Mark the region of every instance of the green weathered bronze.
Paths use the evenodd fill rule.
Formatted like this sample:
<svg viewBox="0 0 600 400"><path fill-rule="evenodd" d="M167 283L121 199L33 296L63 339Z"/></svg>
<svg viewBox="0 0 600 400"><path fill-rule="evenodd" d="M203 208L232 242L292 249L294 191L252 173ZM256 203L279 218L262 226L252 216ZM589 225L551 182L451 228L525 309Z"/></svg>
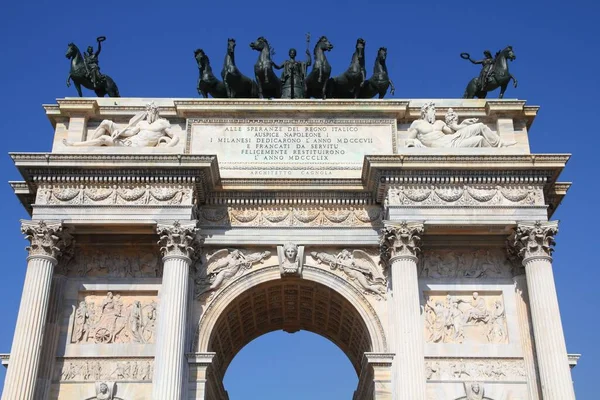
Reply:
<svg viewBox="0 0 600 400"><path fill-rule="evenodd" d="M365 82L360 91L359 98L372 98L378 94L380 99L383 99L389 87L390 89L390 94L394 96L395 90L393 83L389 77L386 64L387 52L387 48L381 47L378 52L373 71L373 75L368 79Z"/></svg>
<svg viewBox="0 0 600 400"><path fill-rule="evenodd" d="M79 96L82 97L81 86L94 91L98 97L104 97L107 93L109 97L120 97L119 91L115 82L107 75L100 73L100 69L98 63L98 58L102 48L101 43L107 39L103 36L97 37L98 48L95 52L92 46L88 47L87 51L83 56L75 44L69 42L66 57L71 60L71 66L69 74L66 81L67 87L70 87L72 79Z"/></svg>
<svg viewBox="0 0 600 400"><path fill-rule="evenodd" d="M314 65L311 72L307 77L305 81L305 87L306 89L305 98L319 98L326 99L326 95L327 83L330 77L331 71L331 66L327 60L325 52L333 50L333 46L329 41L326 36L322 36L315 45L313 53L314 55Z"/></svg>
<svg viewBox="0 0 600 400"><path fill-rule="evenodd" d="M304 62L295 61L296 53L296 49L289 49L289 55L290 59L285 61L281 66L274 66L278 69L284 69L281 76L282 88L282 98L290 99L299 98L304 98L306 92L305 81L307 68L311 65L312 62L310 52L306 50L307 60Z"/></svg>
<svg viewBox="0 0 600 400"><path fill-rule="evenodd" d="M213 74L209 58L202 49L198 49L193 53L197 62L199 71L199 77L197 87L197 92L205 98L208 98L209 93L214 98L227 98L227 92L224 83L221 81Z"/></svg>
<svg viewBox="0 0 600 400"><path fill-rule="evenodd" d="M256 80L259 98L281 98L281 82L272 69L275 65L271 58L272 50L266 38L260 37L255 41L250 43L250 47L254 50L260 52L258 59L254 67L255 76Z"/></svg>
<svg viewBox="0 0 600 400"><path fill-rule="evenodd" d="M327 84L327 98L358 98L362 87L363 87L366 77L364 54L366 41L360 37L356 43L355 50L349 68L342 74L333 78L330 78Z"/></svg>
<svg viewBox="0 0 600 400"><path fill-rule="evenodd" d="M229 38L228 41L227 51L224 62L221 74L228 98L254 98L258 97L258 90L256 82L241 73L235 63L235 50L236 42L234 38Z"/></svg>
<svg viewBox="0 0 600 400"><path fill-rule="evenodd" d="M484 53L485 58L481 60L473 60L468 53L461 53L460 57L474 64L482 65L482 69L478 77L473 78L467 86L463 98L485 98L488 92L500 88L499 98L503 98L506 89L511 79L513 80L513 85L516 89L518 81L510 74L507 60L514 61L516 57L511 46L507 46L506 48L496 53L496 55L493 59L488 49Z"/></svg>

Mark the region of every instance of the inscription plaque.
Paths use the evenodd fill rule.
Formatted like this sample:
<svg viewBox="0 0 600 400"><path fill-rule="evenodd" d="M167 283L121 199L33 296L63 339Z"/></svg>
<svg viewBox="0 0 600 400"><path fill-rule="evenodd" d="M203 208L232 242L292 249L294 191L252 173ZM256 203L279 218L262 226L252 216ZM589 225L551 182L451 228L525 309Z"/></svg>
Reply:
<svg viewBox="0 0 600 400"><path fill-rule="evenodd" d="M396 152L396 121L391 119L207 119L189 119L188 123L189 139L187 150L193 154L217 154L222 178L243 178L252 177L275 178L360 178L364 155L379 154L392 154Z"/></svg>

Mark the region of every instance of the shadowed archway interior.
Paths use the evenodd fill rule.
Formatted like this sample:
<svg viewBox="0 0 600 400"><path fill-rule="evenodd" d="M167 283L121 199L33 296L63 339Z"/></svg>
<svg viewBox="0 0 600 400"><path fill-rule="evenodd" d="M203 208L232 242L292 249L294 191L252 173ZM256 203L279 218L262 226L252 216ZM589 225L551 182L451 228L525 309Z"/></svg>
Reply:
<svg viewBox="0 0 600 400"><path fill-rule="evenodd" d="M299 330L306 330L320 335L332 341L347 355L357 373L359 375L363 353L371 351L371 342L367 328L361 317L352 304L332 289L321 284L295 278L289 278L280 280L267 282L256 286L239 295L222 313L212 331L208 350L216 353L214 364L220 376L224 376L227 368L235 356L243 347L254 339L266 333L278 330L294 333Z"/></svg>

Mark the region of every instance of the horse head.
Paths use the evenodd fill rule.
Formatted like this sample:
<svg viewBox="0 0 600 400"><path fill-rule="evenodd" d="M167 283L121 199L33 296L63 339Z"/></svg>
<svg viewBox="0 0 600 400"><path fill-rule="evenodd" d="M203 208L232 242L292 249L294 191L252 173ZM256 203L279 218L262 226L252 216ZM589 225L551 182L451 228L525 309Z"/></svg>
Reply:
<svg viewBox="0 0 600 400"><path fill-rule="evenodd" d="M197 62L200 67L205 67L209 62L208 56L207 56L203 50L204 49L196 49L194 52L194 56Z"/></svg>
<svg viewBox="0 0 600 400"><path fill-rule="evenodd" d="M366 43L364 39L360 38L358 38L356 44L356 50L360 50L364 51L364 50Z"/></svg>
<svg viewBox="0 0 600 400"><path fill-rule="evenodd" d="M235 50L236 43L235 39L231 38L229 38L228 41L228 45L227 50L228 54L233 54Z"/></svg>
<svg viewBox="0 0 600 400"><path fill-rule="evenodd" d="M65 53L66 58L71 59L75 57L79 52L79 50L77 46L73 43L69 43L68 46L66 54Z"/></svg>
<svg viewBox="0 0 600 400"><path fill-rule="evenodd" d="M500 52L508 59L513 62L516 58L516 54L515 56L512 46L508 46Z"/></svg>
<svg viewBox="0 0 600 400"><path fill-rule="evenodd" d="M324 51L330 51L333 49L333 45L331 44L326 36L321 36L315 46L315 51L319 48Z"/></svg>
<svg viewBox="0 0 600 400"><path fill-rule="evenodd" d="M265 38L261 36L262 37L257 38L256 41L250 43L250 47L254 50L258 51L262 51L264 49L269 47L268 42Z"/></svg>
<svg viewBox="0 0 600 400"><path fill-rule="evenodd" d="M383 63L385 62L387 55L387 48L385 47L380 47L378 51L377 58L379 60Z"/></svg>

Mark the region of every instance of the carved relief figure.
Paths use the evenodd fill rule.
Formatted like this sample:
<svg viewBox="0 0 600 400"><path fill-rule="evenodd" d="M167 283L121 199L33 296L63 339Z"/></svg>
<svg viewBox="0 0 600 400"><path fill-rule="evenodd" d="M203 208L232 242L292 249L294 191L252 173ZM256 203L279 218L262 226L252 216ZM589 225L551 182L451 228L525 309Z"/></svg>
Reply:
<svg viewBox="0 0 600 400"><path fill-rule="evenodd" d="M115 381L148 381L152 380L152 361L126 359L127 361L120 359L109 358L100 360L80 359L73 361L65 362L61 370L57 372L56 380L76 382L79 381L104 381L108 380Z"/></svg>
<svg viewBox="0 0 600 400"><path fill-rule="evenodd" d="M427 102L421 108L421 119L413 121L408 131L407 147L421 147L444 148L458 147L462 148L475 147L505 147L515 145L517 142L506 142L501 139L499 135L495 133L485 125L474 118L464 120L462 123L458 124L458 115L451 109L448 110L445 122L440 120L435 120L435 104L432 102Z"/></svg>
<svg viewBox="0 0 600 400"><path fill-rule="evenodd" d="M196 264L196 295L200 296L205 293L214 291L220 288L226 282L237 275L250 268L256 263L261 262L272 254L268 251L245 254L241 251L236 249L231 250L227 249L221 249L208 257L206 268L200 264Z"/></svg>
<svg viewBox="0 0 600 400"><path fill-rule="evenodd" d="M513 266L508 259L506 252L500 249L482 249L475 251L471 249L465 250L454 249L450 250L442 249L433 249L425 252L419 261L420 265L420 277L437 279L448 278L471 278L475 279L482 278L505 278L510 277Z"/></svg>
<svg viewBox="0 0 600 400"><path fill-rule="evenodd" d="M154 248L141 248L124 246L110 251L104 248L100 249L97 247L80 247L71 261L63 266L65 275L88 276L103 276L127 278L130 277L160 277L162 274L162 265L158 256Z"/></svg>
<svg viewBox="0 0 600 400"><path fill-rule="evenodd" d="M386 293L386 280L379 268L368 254L361 250L354 250L351 252L345 249L336 255L320 252L312 252L311 255L318 263L324 263L329 265L332 270L339 270L345 274L349 280L358 283L361 288L367 293L373 294L384 297Z"/></svg>
<svg viewBox="0 0 600 400"><path fill-rule="evenodd" d="M494 309L490 312L484 297L477 292L473 292L471 299L465 299L458 296L446 295L445 300L438 296L427 296L424 308L424 313L426 332L426 341L434 343L462 343L466 341L478 343L508 343L506 320L503 302L498 298L494 300Z"/></svg>
<svg viewBox="0 0 600 400"><path fill-rule="evenodd" d="M502 381L523 382L526 378L526 374L523 360L519 360L483 359L479 358L471 359L451 359L444 358L440 359L430 359L425 362L426 375L428 380L462 381L464 379L486 381Z"/></svg>
<svg viewBox="0 0 600 400"><path fill-rule="evenodd" d="M113 394L114 390L115 383L113 382L97 382L96 385L96 400L113 400L114 398Z"/></svg>
<svg viewBox="0 0 600 400"><path fill-rule="evenodd" d="M281 275L300 275L301 273L303 260L304 246L298 246L293 243L288 243L283 246L278 246L278 255L280 266Z"/></svg>
<svg viewBox="0 0 600 400"><path fill-rule="evenodd" d="M179 142L179 137L171 131L171 125L168 120L159 117L158 107L153 103L149 103L146 107L146 111L134 115L130 120L128 125L124 128L120 128L117 124L110 120L103 120L100 125L92 134L90 139L82 142L70 142L65 139L63 142L66 146L114 146L137 147L174 147Z"/></svg>
<svg viewBox="0 0 600 400"><path fill-rule="evenodd" d="M99 343L125 343L129 342L140 343L148 343L152 341L155 327L156 311L156 305L153 301L145 305L136 299L124 311L124 305L120 294L114 295L109 291L96 311L96 305L92 302L81 301L75 312L73 326L72 343L85 343L90 342Z"/></svg>

